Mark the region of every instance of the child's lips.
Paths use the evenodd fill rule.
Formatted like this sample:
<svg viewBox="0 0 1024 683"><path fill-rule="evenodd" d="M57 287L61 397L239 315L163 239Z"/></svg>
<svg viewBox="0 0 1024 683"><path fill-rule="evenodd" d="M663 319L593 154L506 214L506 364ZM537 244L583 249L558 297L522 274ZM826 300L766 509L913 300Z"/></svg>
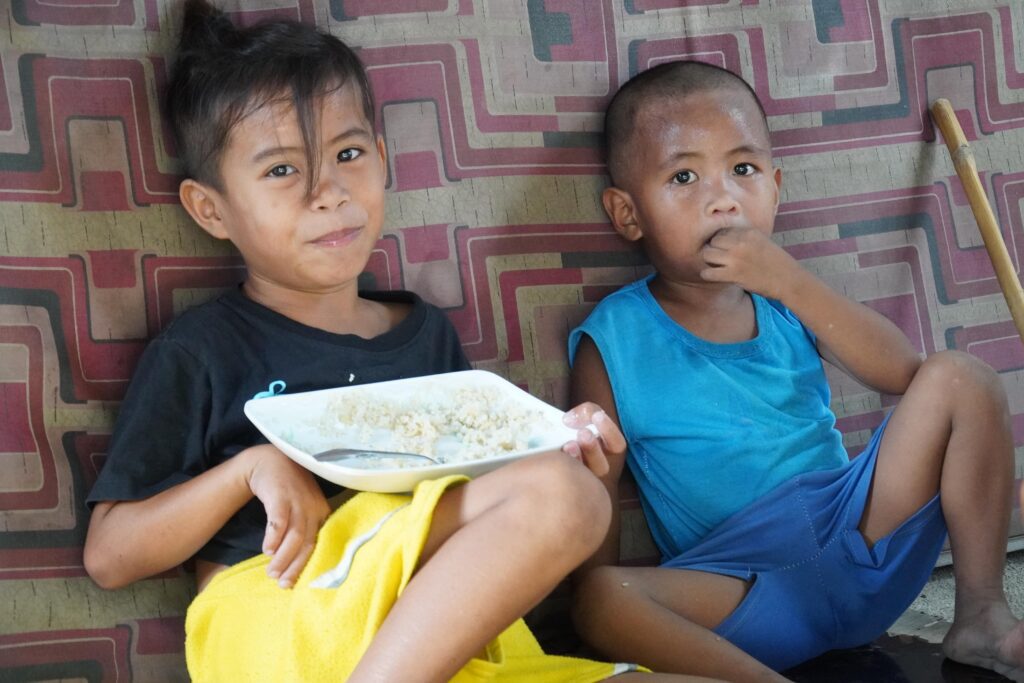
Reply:
<svg viewBox="0 0 1024 683"><path fill-rule="evenodd" d="M362 229L361 227L355 227L351 228L345 228L327 233L313 240L312 243L318 246L331 247L343 245L349 243L359 234Z"/></svg>
<svg viewBox="0 0 1024 683"><path fill-rule="evenodd" d="M719 234L727 230L732 226L725 226L714 230L708 235L704 242L704 246L708 246L713 239Z"/></svg>

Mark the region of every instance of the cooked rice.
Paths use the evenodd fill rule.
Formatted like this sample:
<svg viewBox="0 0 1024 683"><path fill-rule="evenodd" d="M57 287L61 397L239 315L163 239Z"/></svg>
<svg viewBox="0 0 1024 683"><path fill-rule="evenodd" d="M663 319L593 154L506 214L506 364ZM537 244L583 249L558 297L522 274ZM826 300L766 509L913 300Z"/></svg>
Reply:
<svg viewBox="0 0 1024 683"><path fill-rule="evenodd" d="M384 397L372 390L346 392L346 396L334 398L328 406L320 427L327 432L347 432L347 446L416 453L433 457L440 462L454 462L480 459L525 450L535 446L539 436L554 426L541 410L527 408L510 400L497 389L489 387L469 387L435 395L425 392L402 398Z"/></svg>

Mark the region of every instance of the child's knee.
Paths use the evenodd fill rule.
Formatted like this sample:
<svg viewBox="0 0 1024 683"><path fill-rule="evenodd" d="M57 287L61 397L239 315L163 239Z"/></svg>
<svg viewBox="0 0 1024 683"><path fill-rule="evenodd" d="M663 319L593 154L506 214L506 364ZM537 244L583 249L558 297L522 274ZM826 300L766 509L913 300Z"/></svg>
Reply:
<svg viewBox="0 0 1024 683"><path fill-rule="evenodd" d="M985 362L970 354L954 350L946 350L929 356L922 364L914 381L924 383L933 391L949 396L951 400L963 400L973 402L983 399L1005 408L1007 404L1006 394L998 374Z"/></svg>
<svg viewBox="0 0 1024 683"><path fill-rule="evenodd" d="M604 486L586 467L563 453L535 458L524 482L523 491L525 507L538 533L546 529L555 534L565 543L583 543L590 553L604 538L611 520L611 510L610 499Z"/></svg>

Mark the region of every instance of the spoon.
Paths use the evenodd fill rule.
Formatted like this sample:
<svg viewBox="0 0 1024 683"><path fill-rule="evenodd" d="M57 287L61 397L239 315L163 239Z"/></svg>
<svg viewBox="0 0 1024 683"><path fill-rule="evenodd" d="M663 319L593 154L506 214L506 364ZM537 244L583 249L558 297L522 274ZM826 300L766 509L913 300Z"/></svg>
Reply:
<svg viewBox="0 0 1024 683"><path fill-rule="evenodd" d="M320 462L329 462L345 466L363 469L373 469L379 467L383 461L395 461L399 467L407 465L416 466L426 466L439 463L434 458L420 454L404 452L383 451L368 449L346 448L333 448L313 454L314 459Z"/></svg>

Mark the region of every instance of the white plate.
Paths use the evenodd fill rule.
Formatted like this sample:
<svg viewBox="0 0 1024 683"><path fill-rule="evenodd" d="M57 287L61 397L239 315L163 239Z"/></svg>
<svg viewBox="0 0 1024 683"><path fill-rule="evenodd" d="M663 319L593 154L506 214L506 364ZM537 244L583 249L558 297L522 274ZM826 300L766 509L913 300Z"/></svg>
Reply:
<svg viewBox="0 0 1024 683"><path fill-rule="evenodd" d="M324 479L349 488L366 491L389 492L411 491L418 482L453 474L462 474L475 477L523 457L559 450L563 444L576 437L576 430L562 425L562 411L547 404L493 373L477 370L452 373L269 397L249 400L244 407L245 414L270 442L299 464ZM391 402L418 395L438 395L464 388L492 388L500 392L501 397L525 409L542 412L545 425L542 431L528 435L532 448L482 459L424 466L383 469L364 469L315 460L311 453L342 446L374 447L366 443L344 443L347 437L341 429L335 435L325 431L321 421L334 399L348 396L363 402L372 402L376 396Z"/></svg>

